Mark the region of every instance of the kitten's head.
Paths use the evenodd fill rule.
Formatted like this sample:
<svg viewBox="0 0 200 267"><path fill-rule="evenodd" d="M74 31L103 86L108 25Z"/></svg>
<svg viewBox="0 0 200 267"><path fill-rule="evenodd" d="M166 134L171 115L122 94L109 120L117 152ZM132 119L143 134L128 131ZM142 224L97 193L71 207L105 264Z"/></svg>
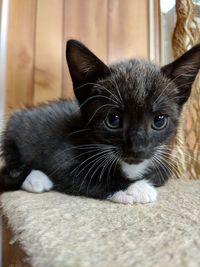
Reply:
<svg viewBox="0 0 200 267"><path fill-rule="evenodd" d="M187 100L190 94L192 84L200 67L200 45L196 46L172 63L166 66L159 68L152 64L143 60L130 60L122 62L118 64L107 66L82 44L74 39L67 42L67 60L69 69L73 83L75 95L79 103L85 121L86 127L91 129L92 133L91 139L96 143L110 145L114 147L113 152L118 154L122 159L128 163L138 163L153 156L156 151L161 147L169 145L175 136L181 109L183 105Z"/></svg>

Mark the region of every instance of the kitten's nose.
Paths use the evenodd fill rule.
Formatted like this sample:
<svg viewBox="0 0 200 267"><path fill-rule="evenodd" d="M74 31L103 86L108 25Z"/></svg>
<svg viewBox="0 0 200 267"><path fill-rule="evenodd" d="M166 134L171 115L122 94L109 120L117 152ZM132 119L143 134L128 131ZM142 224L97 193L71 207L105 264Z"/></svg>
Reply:
<svg viewBox="0 0 200 267"><path fill-rule="evenodd" d="M133 137L127 139L127 151L129 155L130 153L133 157L138 158L144 158L146 154L147 149L147 145L143 137L138 135L133 138Z"/></svg>

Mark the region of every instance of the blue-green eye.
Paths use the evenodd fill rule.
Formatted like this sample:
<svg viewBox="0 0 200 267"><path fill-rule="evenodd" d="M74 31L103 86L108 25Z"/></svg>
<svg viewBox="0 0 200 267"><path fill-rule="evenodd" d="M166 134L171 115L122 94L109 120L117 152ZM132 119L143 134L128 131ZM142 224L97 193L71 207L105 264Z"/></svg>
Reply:
<svg viewBox="0 0 200 267"><path fill-rule="evenodd" d="M164 129L167 125L168 121L168 116L166 115L160 114L162 115L156 115L153 119L151 126L154 130L160 130Z"/></svg>
<svg viewBox="0 0 200 267"><path fill-rule="evenodd" d="M110 114L109 113L105 120L105 123L107 127L113 129L117 129L122 127L122 121L121 117L117 114L113 113Z"/></svg>

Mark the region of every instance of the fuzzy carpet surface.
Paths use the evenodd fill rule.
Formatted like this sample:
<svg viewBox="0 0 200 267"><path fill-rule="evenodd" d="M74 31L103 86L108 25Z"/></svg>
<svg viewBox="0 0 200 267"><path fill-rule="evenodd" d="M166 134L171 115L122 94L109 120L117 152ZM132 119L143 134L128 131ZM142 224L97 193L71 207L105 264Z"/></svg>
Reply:
<svg viewBox="0 0 200 267"><path fill-rule="evenodd" d="M200 181L191 181L171 180L167 185L159 189L159 197L157 203L147 204L123 205L90 199L70 196L54 192L39 194L33 194L21 191L5 193L1 196L1 204L4 214L8 219L11 227L15 234L15 238L19 241L30 259L32 266L37 267L131 267L200 267Z"/></svg>

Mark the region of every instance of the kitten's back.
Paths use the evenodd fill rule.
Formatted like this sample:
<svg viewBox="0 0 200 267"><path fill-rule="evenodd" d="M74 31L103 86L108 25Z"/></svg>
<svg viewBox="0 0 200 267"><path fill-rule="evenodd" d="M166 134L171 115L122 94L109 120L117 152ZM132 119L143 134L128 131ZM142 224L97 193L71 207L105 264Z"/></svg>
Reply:
<svg viewBox="0 0 200 267"><path fill-rule="evenodd" d="M79 109L76 101L66 100L61 100L59 101L54 101L40 106L34 107L30 109L24 109L13 113L8 121L6 132L6 139L3 136L3 146L6 145L6 140L13 141L20 150L22 155L33 158L37 155L37 151L43 147L44 152L47 146L56 146L56 144L66 137L71 125L74 121L74 117L79 117Z"/></svg>

